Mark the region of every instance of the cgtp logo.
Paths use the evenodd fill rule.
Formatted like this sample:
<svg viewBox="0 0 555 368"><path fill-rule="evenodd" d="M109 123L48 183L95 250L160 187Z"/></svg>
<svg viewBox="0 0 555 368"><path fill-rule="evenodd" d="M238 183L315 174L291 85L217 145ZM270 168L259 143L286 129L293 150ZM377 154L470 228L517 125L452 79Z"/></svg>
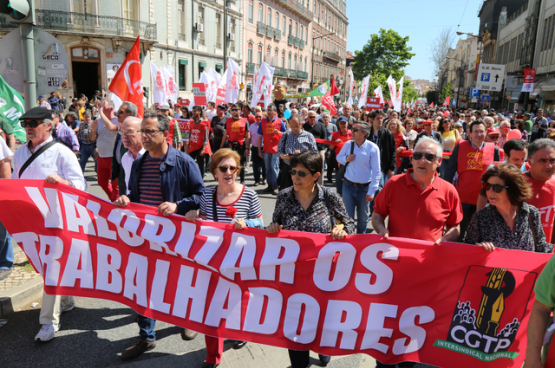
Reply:
<svg viewBox="0 0 555 368"><path fill-rule="evenodd" d="M476 266L471 266L468 271L455 308L447 336L446 341L436 340L434 346L465 354L486 362L502 358L515 359L520 353L509 351L519 329L532 293L537 274L533 272Z"/></svg>

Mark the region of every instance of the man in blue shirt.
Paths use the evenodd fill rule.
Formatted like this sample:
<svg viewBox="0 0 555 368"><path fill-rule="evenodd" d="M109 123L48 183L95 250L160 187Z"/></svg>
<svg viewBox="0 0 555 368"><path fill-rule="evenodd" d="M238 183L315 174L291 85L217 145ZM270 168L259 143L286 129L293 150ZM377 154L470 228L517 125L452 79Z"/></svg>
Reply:
<svg viewBox="0 0 555 368"><path fill-rule="evenodd" d="M370 124L363 122L358 122L353 125L352 132L353 141L345 143L336 160L341 164L346 166L343 187L342 191L343 201L350 217L354 219L355 207L357 208L357 234L365 234L367 229L369 204L374 198L375 193L378 189L381 177L380 164L380 150L376 144L367 140L366 137L370 134L371 128Z"/></svg>
<svg viewBox="0 0 555 368"><path fill-rule="evenodd" d="M60 109L60 103L59 105L60 100L55 94L55 92L51 92L50 96L47 101L50 105L53 111L54 110L59 111Z"/></svg>

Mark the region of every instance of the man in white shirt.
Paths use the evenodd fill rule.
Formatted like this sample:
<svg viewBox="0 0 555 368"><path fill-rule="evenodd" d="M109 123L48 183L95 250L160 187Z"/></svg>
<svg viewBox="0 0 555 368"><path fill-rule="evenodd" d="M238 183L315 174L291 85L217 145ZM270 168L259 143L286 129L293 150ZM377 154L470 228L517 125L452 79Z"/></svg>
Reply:
<svg viewBox="0 0 555 368"><path fill-rule="evenodd" d="M113 148L115 144L118 130L117 125L118 121L108 100L104 100L99 111L99 119L92 122L91 126L90 137L91 141L96 141L96 146L98 151L97 166L97 180L99 185L104 191L110 201L114 201L119 197L118 178L112 178L112 168Z"/></svg>
<svg viewBox="0 0 555 368"><path fill-rule="evenodd" d="M215 103L213 102L208 102L208 108L205 113L207 117L207 119L205 120L212 121L212 118L217 115L217 112L215 108Z"/></svg>
<svg viewBox="0 0 555 368"><path fill-rule="evenodd" d="M134 160L141 157L146 151L143 146L141 135L138 131L140 130L141 119L134 117L128 117L123 123L120 133L122 137L123 146L129 150L122 156L121 160L122 168L124 169L125 177L125 183L126 193L129 194L129 180L131 173L131 168Z"/></svg>
<svg viewBox="0 0 555 368"><path fill-rule="evenodd" d="M52 184L59 183L71 186L84 191L87 187L82 171L75 155L67 146L58 143L54 143L50 132L53 126L52 113L45 108L34 107L20 117L21 125L25 130L28 143L18 148L14 156L14 170L11 179L41 179ZM53 339L55 334L59 329L60 314L73 309L75 305L72 296L49 295L43 292L43 297L39 323L43 326L34 339L40 341L49 341ZM48 147L28 165L24 165L34 153L47 145ZM23 165L27 167L23 171Z"/></svg>
<svg viewBox="0 0 555 368"><path fill-rule="evenodd" d="M14 257L12 244L10 236L1 222L0 223L0 281L6 278L11 274L14 261ZM2 137L0 135L0 179L9 179L11 175L11 167L10 163L14 155Z"/></svg>

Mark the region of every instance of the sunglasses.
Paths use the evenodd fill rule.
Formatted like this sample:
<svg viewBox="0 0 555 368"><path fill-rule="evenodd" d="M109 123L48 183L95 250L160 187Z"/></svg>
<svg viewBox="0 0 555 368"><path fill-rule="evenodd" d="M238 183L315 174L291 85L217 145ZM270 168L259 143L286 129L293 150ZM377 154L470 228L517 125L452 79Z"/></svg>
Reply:
<svg viewBox="0 0 555 368"><path fill-rule="evenodd" d="M240 111L240 109L231 109L231 111Z"/></svg>
<svg viewBox="0 0 555 368"><path fill-rule="evenodd" d="M21 121L21 123L20 123L23 128L29 127L32 128L37 128L41 123L42 125L42 121L33 120L30 122Z"/></svg>
<svg viewBox="0 0 555 368"><path fill-rule="evenodd" d="M296 169L292 169L291 171L291 175L293 176L297 175L301 178L303 178L307 176L308 174L307 172L295 170Z"/></svg>
<svg viewBox="0 0 555 368"><path fill-rule="evenodd" d="M118 109L117 114L122 114L125 112L121 110L119 110Z"/></svg>
<svg viewBox="0 0 555 368"><path fill-rule="evenodd" d="M228 169L232 174L235 173L238 169L238 167L236 166L219 166L218 169L219 169L221 173L227 173Z"/></svg>
<svg viewBox="0 0 555 368"><path fill-rule="evenodd" d="M430 153L414 152L413 155L413 159L417 161L421 160L423 157L429 162L433 162L438 157L435 155Z"/></svg>
<svg viewBox="0 0 555 368"><path fill-rule="evenodd" d="M505 189L509 187L498 184L491 184L487 182L485 182L484 184L483 182L483 187L486 192L493 188L494 192L497 193L501 193L503 189Z"/></svg>
<svg viewBox="0 0 555 368"><path fill-rule="evenodd" d="M357 128L353 128L351 129L353 133L355 133L359 131L361 129Z"/></svg>
<svg viewBox="0 0 555 368"><path fill-rule="evenodd" d="M255 116L256 119L262 119L262 116Z"/></svg>

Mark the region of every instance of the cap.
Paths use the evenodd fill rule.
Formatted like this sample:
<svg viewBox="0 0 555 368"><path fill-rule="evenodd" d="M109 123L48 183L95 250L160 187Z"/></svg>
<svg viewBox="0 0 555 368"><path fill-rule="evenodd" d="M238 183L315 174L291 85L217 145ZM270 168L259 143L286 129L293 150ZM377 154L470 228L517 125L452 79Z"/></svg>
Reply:
<svg viewBox="0 0 555 368"><path fill-rule="evenodd" d="M40 95L36 98L39 99L44 99L45 98L44 95Z"/></svg>
<svg viewBox="0 0 555 368"><path fill-rule="evenodd" d="M433 124L434 123L433 120L429 119L427 120L426 120L422 123L425 124Z"/></svg>
<svg viewBox="0 0 555 368"><path fill-rule="evenodd" d="M342 116L336 120L337 125L338 124L342 122L348 122L348 119L344 116Z"/></svg>
<svg viewBox="0 0 555 368"><path fill-rule="evenodd" d="M39 107L34 107L21 116L19 119L20 120L30 119L35 120L52 119L52 111L45 108Z"/></svg>
<svg viewBox="0 0 555 368"><path fill-rule="evenodd" d="M227 109L225 105L220 104L221 105L219 105L216 107L225 111Z"/></svg>
<svg viewBox="0 0 555 368"><path fill-rule="evenodd" d="M163 110L169 110L170 108L168 104L162 104L158 106L158 109Z"/></svg>
<svg viewBox="0 0 555 368"><path fill-rule="evenodd" d="M495 127L492 127L487 129L487 135L494 134L500 134L500 133L499 129Z"/></svg>

